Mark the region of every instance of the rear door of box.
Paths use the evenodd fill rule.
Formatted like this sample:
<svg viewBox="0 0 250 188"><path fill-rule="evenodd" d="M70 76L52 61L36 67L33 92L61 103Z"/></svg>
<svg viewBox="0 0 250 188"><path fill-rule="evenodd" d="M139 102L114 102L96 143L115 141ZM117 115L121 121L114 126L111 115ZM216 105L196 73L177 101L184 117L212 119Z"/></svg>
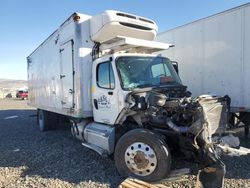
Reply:
<svg viewBox="0 0 250 188"><path fill-rule="evenodd" d="M61 86L61 93L62 91L61 99L61 103L63 108L70 108L70 109L74 108L74 70L73 47L73 40L70 40L65 43L61 45L60 50L60 64L61 68L60 72Z"/></svg>

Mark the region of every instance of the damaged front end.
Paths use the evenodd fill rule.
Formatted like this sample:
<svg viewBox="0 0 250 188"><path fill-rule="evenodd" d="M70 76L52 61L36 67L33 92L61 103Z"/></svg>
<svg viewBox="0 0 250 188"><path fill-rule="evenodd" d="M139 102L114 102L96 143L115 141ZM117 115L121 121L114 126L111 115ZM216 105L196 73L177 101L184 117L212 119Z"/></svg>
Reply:
<svg viewBox="0 0 250 188"><path fill-rule="evenodd" d="M225 172L226 174L226 169L225 165L220 158L218 153L217 146L215 142L213 142L215 135L219 139L222 137L226 130L227 123L227 119L229 100L228 96L224 97L200 96L198 101L202 108L201 125L203 134L200 135L200 139L204 141L204 143L201 148L204 152L204 157L202 163L203 169L199 170L197 178L197 183L196 187L219 187L217 188L223 187Z"/></svg>
<svg viewBox="0 0 250 188"><path fill-rule="evenodd" d="M200 96L196 98L191 98L189 92L186 92L186 86L179 86L181 87L169 88L151 88L142 90L134 91L128 94L126 99L128 106L123 111L118 121L120 125L126 120L130 119L135 122L140 126L158 132L163 135L165 135L166 141L170 148L177 149L186 157L194 160L200 164L201 168L199 171L197 179L197 187L223 187L224 178L226 171L224 163L221 161L217 147L218 141L223 136L224 136L227 124L227 118L229 101L229 97L220 97L208 95Z"/></svg>

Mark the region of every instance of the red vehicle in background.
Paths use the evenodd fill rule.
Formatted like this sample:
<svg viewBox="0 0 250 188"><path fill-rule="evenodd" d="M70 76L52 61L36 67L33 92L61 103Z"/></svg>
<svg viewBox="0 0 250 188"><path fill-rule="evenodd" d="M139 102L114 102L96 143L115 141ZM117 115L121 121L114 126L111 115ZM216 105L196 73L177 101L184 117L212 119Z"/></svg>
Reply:
<svg viewBox="0 0 250 188"><path fill-rule="evenodd" d="M23 100L26 99L28 99L28 90L18 90L16 94L16 98L19 98Z"/></svg>

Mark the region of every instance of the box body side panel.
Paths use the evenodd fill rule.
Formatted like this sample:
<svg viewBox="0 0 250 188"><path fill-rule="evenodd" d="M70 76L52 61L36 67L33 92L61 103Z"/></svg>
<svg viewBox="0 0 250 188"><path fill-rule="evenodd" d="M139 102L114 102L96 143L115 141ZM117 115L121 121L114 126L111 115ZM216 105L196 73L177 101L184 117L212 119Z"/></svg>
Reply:
<svg viewBox="0 0 250 188"><path fill-rule="evenodd" d="M179 63L180 76L184 84L186 84L195 97L202 94L211 94L224 95L228 94L232 99L232 107L250 109L250 103L249 99L250 87L247 82L250 78L250 66L248 62L250 61L249 50L249 38L248 34L250 30L249 18L250 14L250 6L246 6L237 9L200 20L158 35L157 37L157 41L172 43L175 47L162 52L162 54Z"/></svg>
<svg viewBox="0 0 250 188"><path fill-rule="evenodd" d="M29 96L29 104L34 107L45 110L78 118L91 117L92 113L89 103L90 98L86 97L83 93L84 89L90 91L90 87L87 83L90 81L86 79L82 79L82 74L85 74L81 70L81 64L82 64L79 52L82 44L82 38L81 33L77 29L84 21L90 19L87 17L82 23L76 22L72 19L68 20L41 45L27 58L28 64L28 74ZM90 63L87 69L91 69L91 65Z"/></svg>

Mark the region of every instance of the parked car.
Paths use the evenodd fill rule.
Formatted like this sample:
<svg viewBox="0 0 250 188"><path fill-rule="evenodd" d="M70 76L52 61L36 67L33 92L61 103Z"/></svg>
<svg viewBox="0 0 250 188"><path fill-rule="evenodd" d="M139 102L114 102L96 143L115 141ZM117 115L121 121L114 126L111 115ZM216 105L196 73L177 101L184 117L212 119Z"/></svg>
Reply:
<svg viewBox="0 0 250 188"><path fill-rule="evenodd" d="M16 94L16 98L19 98L23 100L26 99L28 99L28 91L26 90L18 90Z"/></svg>

